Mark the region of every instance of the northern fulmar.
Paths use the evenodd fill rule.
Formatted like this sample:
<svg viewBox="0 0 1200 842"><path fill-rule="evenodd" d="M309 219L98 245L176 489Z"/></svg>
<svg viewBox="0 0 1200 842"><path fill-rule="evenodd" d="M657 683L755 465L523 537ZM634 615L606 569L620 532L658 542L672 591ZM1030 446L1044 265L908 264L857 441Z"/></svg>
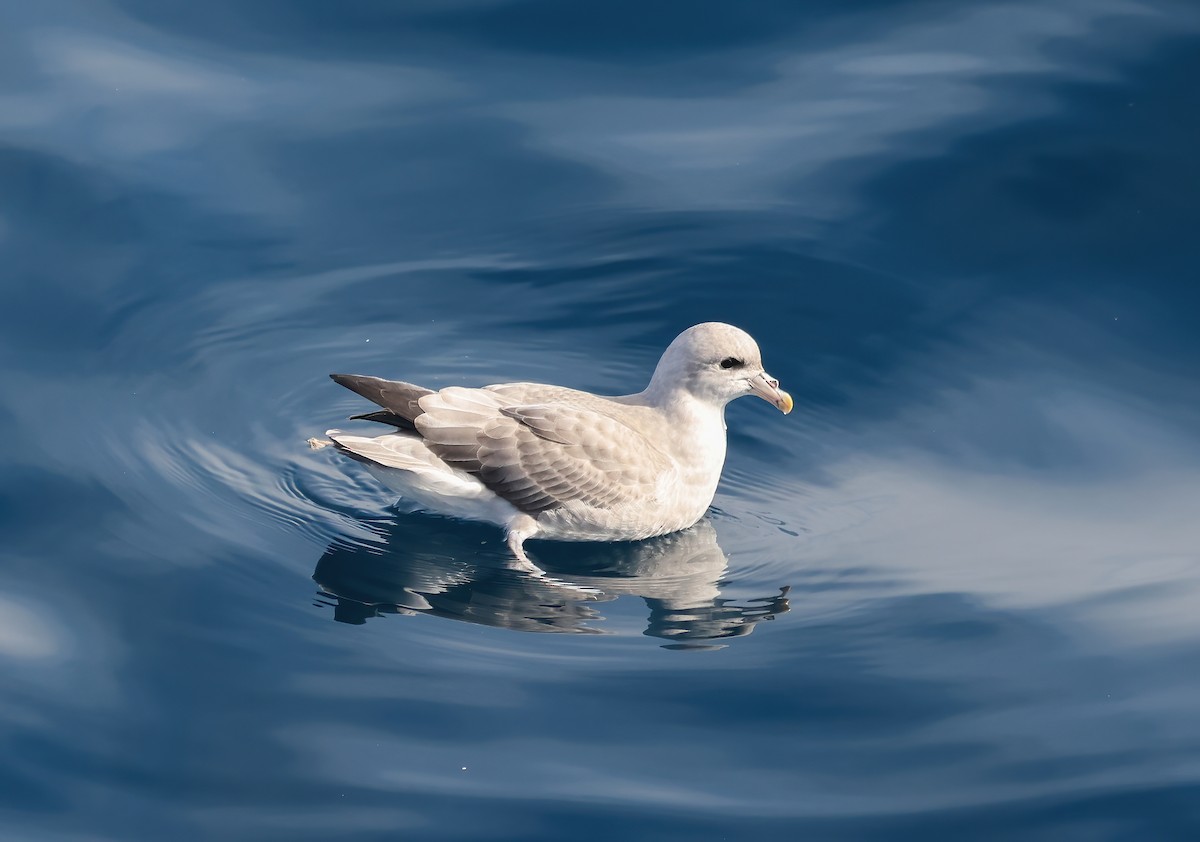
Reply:
<svg viewBox="0 0 1200 842"><path fill-rule="evenodd" d="M794 401L764 369L757 344L747 332L728 324L711 322L692 326L670 342L644 391L624 396L606 397L565 387L525 382L499 384L478 388L450 387L435 391L405 382L358 375L332 374L330 378L383 408L354 418L391 424L396 430L373 438L330 429L326 434L340 450L362 461L379 480L406 499L429 511L496 524L505 529L509 548L520 561L529 563L522 544L529 538L577 541L640 540L685 529L702 518L714 497L726 455L725 405L743 395L755 394L788 414Z"/></svg>

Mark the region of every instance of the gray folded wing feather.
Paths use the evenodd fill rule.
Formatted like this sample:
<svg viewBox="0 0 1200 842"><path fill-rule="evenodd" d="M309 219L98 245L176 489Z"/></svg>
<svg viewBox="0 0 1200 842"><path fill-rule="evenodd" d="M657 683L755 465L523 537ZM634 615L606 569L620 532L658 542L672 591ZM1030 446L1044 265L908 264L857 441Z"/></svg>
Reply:
<svg viewBox="0 0 1200 842"><path fill-rule="evenodd" d="M653 503L662 476L673 469L672 462L636 430L620 420L592 409L568 404L540 404L508 405L506 397L491 391L452 387L419 399L423 412L415 418L415 425L428 447L448 464L477 476L488 488L523 511L534 514L573 504L608 509L622 504Z"/></svg>
<svg viewBox="0 0 1200 842"><path fill-rule="evenodd" d="M433 394L432 390L401 381L392 381L370 376L338 374L330 374L331 379L384 408L383 410L355 416L351 418L381 422L409 430L414 429L413 421L422 411L418 402L422 396Z"/></svg>

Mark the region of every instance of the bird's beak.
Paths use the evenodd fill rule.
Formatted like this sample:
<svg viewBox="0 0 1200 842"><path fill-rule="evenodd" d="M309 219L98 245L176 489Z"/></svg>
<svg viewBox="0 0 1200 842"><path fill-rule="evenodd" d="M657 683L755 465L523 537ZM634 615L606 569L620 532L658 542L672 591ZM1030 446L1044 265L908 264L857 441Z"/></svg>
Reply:
<svg viewBox="0 0 1200 842"><path fill-rule="evenodd" d="M780 389L778 380L772 378L764 371L750 378L749 382L752 393L762 398L775 406L786 415L793 409L793 400L788 393Z"/></svg>

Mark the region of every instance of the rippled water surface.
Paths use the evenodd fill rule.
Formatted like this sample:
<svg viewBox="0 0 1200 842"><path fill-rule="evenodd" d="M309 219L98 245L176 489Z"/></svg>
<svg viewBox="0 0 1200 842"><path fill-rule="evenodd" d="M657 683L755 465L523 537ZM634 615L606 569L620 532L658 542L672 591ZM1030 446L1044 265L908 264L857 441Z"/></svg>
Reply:
<svg viewBox="0 0 1200 842"><path fill-rule="evenodd" d="M1200 168L1200 15L1193 4L1153 0L648 4L500 0L205 3L50 0L0 11L0 528L0 837L16 840L172 840L954 839L1155 840L1200 838L1200 333ZM439 386L530 379L612 394L640 390L665 344L686 325L717 318L748 328L798 407L789 417L750 399L729 407L730 455L713 510L695 529L642 544L528 545L547 575L513 569L498 530L401 510L358 464L304 442L367 407L325 375L350 370Z"/></svg>

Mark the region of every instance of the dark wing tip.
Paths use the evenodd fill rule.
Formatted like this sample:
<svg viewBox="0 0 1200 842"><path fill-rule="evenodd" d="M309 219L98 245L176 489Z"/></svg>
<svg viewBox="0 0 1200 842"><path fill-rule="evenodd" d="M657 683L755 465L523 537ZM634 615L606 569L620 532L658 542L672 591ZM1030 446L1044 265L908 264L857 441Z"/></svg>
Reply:
<svg viewBox="0 0 1200 842"><path fill-rule="evenodd" d="M415 430L415 425L412 420L386 409L374 412L350 416L348 420L363 420L387 424L405 430Z"/></svg>
<svg viewBox="0 0 1200 842"><path fill-rule="evenodd" d="M372 376L333 373L329 375L332 380L342 386L377 404L407 423L399 425L407 427L415 417L422 413L417 400L425 395L432 394L431 390L401 381L392 381ZM385 420L384 416L374 414L366 420L381 421L385 423L396 423L392 420Z"/></svg>

